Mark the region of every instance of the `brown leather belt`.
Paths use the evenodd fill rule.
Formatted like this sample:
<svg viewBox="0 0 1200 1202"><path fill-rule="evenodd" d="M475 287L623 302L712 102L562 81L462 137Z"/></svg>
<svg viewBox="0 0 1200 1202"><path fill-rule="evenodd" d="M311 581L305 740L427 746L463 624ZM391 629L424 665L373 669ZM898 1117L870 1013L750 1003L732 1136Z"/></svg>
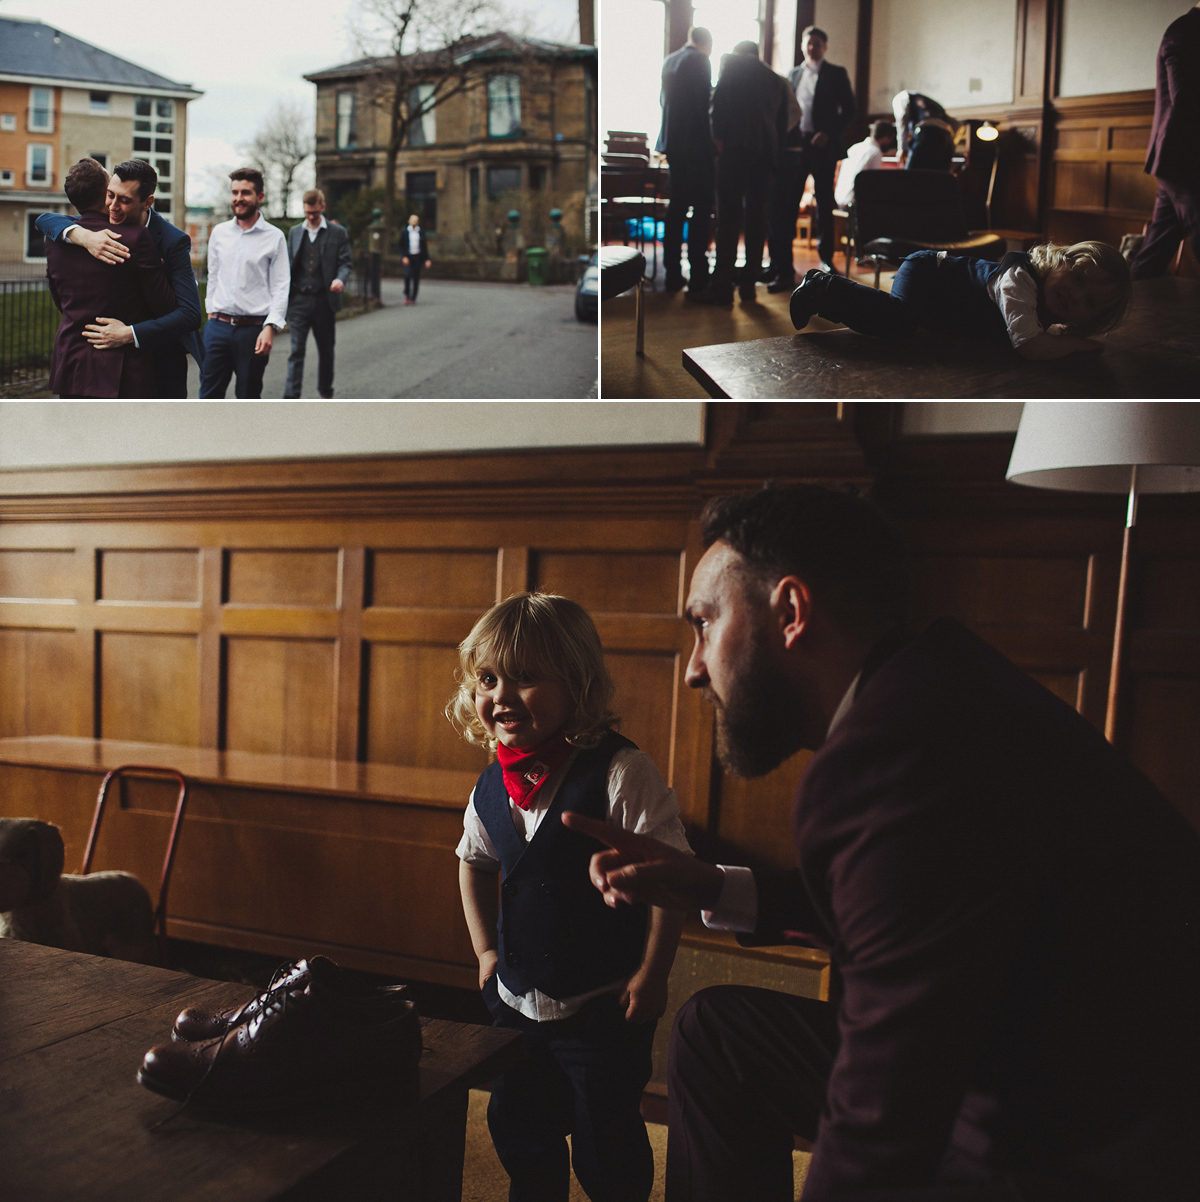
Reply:
<svg viewBox="0 0 1200 1202"><path fill-rule="evenodd" d="M210 314L210 318L236 326L262 326L266 320L266 315L260 316L245 316L231 315L217 312Z"/></svg>

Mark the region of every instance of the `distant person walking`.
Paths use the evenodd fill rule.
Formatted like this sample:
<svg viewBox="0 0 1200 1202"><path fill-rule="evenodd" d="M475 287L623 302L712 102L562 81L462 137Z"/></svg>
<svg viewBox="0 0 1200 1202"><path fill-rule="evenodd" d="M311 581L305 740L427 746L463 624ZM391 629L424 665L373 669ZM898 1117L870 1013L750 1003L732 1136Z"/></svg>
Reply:
<svg viewBox="0 0 1200 1202"><path fill-rule="evenodd" d="M1154 209L1142 244L1130 267L1134 279L1163 275L1184 237L1189 239L1196 255L1200 260L1200 3L1169 26L1161 42L1156 61L1156 105L1145 172L1157 177L1158 187Z"/></svg>
<svg viewBox="0 0 1200 1202"><path fill-rule="evenodd" d="M303 195L305 221L290 230L288 236L288 260L290 264L290 290L286 317L291 333L291 351L288 361L284 398L300 398L307 341L310 328L318 350L318 394L325 399L333 398L334 356L336 316L342 305L342 294L353 264L347 231L340 225L329 223L324 215L325 199L320 189L311 189Z"/></svg>
<svg viewBox="0 0 1200 1202"><path fill-rule="evenodd" d="M660 100L663 116L656 151L667 158L669 177L669 201L664 224L663 247L667 292L679 291L685 285L681 263L684 221L688 220L689 293L699 293L706 287L709 275L707 252L710 239L714 196L714 151L710 122L712 33L702 27L690 28L686 44L663 60Z"/></svg>
<svg viewBox="0 0 1200 1202"><path fill-rule="evenodd" d="M275 334L284 324L288 303L290 275L287 247L283 233L259 212L265 196L263 176L256 168L239 168L230 173L232 219L214 226L209 237L207 308L209 319L204 330L205 358L199 391L200 398L224 399L231 376L236 377L235 396L239 399L261 398L263 377Z"/></svg>
<svg viewBox="0 0 1200 1202"><path fill-rule="evenodd" d="M431 267L425 231L421 228L419 216L412 214L408 220L408 225L402 236L405 248L403 258L405 286L405 305L412 305L416 303L422 269Z"/></svg>

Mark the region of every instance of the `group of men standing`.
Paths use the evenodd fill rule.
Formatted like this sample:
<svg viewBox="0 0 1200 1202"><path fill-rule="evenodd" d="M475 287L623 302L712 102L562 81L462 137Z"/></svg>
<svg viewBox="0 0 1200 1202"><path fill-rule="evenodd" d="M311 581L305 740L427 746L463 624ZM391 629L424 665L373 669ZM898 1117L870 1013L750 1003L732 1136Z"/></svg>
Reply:
<svg viewBox="0 0 1200 1202"><path fill-rule="evenodd" d="M711 85L712 34L698 26L689 31L688 43L665 60L662 75L663 124L656 149L667 156L670 175L670 201L663 231L668 291L679 291L685 284L681 266L682 228L689 209L693 210L688 234L689 298L705 304L731 305L735 286L743 300L752 300L760 274L764 241L771 256L766 281L771 292L790 291L795 282L792 246L799 203L808 177L812 175L816 202L818 254L823 271L834 272L834 178L838 161L845 156L845 129L855 119L857 107L846 69L826 61L828 36L814 25L803 32L804 61L785 79L760 60L755 42L740 42L724 60L715 89ZM716 207L716 262L710 278L707 255L714 198ZM739 235L745 241L745 265L740 274L734 269Z"/></svg>
<svg viewBox="0 0 1200 1202"><path fill-rule="evenodd" d="M69 398L187 398L187 354L200 366L200 398L223 399L232 378L237 399L259 398L274 337L287 321L292 336L284 398L300 397L309 330L318 346L318 393L324 399L333 397L335 321L353 262L346 229L324 217L325 198L317 188L303 194L305 219L285 236L261 211L265 196L263 176L256 168L240 168L230 173L232 218L211 229L208 250L207 320L201 338L202 307L190 257L190 238L155 211L156 172L147 161L131 160L117 165L110 176L95 159L83 159L68 171L64 190L80 217L46 213L36 223L47 240L47 276L62 317L52 356L50 390Z"/></svg>

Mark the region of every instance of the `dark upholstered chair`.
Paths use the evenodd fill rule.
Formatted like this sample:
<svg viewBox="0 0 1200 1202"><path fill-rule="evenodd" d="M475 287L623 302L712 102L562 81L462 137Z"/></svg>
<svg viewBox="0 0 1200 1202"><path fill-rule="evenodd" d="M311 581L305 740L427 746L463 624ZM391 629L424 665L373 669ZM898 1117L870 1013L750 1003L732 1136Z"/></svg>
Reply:
<svg viewBox="0 0 1200 1202"><path fill-rule="evenodd" d="M643 355L644 329L644 276L646 261L643 254L631 247L603 246L598 250L598 260L600 271L600 299L602 303L611 299L635 287L636 355Z"/></svg>
<svg viewBox="0 0 1200 1202"><path fill-rule="evenodd" d="M854 240L858 262L871 261L875 267L875 285L878 289L882 266L898 266L905 256L921 249L945 250L949 253L998 261L1005 254L1006 241L995 233L970 231L965 224L959 181L948 172L916 169L903 171L880 169L860 172L855 180Z"/></svg>

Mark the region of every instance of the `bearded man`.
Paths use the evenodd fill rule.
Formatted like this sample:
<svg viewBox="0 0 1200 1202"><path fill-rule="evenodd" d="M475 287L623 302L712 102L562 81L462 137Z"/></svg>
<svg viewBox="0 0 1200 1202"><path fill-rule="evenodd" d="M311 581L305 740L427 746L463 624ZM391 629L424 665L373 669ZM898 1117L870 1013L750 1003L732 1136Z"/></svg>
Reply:
<svg viewBox="0 0 1200 1202"><path fill-rule="evenodd" d="M591 861L592 880L611 906L637 901L705 911L705 920L758 943L798 938L829 950L835 984L831 1003L738 985L702 990L676 1016L669 1063L668 1202L791 1202L793 1135L814 1144L803 1202L1187 1202L1200 1178L1200 837L1154 787L1076 713L962 626L945 618L913 637L905 629L906 572L901 542L881 513L854 497L809 486L767 487L754 494L716 499L702 517L706 551L696 567L686 610L696 637L686 676L715 706L721 760L736 774L760 776L803 747L815 750L794 802L797 867L788 873L706 865L646 839L571 815L563 821L610 844Z"/></svg>
<svg viewBox="0 0 1200 1202"><path fill-rule="evenodd" d="M265 198L264 176L256 168L239 168L230 173L232 219L214 226L209 236L207 270L208 280L206 303L209 317L204 329L204 362L199 393L201 398L224 399L231 377L236 377L235 397L239 399L261 399L264 375L275 334L285 323L291 276L285 236L259 212Z"/></svg>

